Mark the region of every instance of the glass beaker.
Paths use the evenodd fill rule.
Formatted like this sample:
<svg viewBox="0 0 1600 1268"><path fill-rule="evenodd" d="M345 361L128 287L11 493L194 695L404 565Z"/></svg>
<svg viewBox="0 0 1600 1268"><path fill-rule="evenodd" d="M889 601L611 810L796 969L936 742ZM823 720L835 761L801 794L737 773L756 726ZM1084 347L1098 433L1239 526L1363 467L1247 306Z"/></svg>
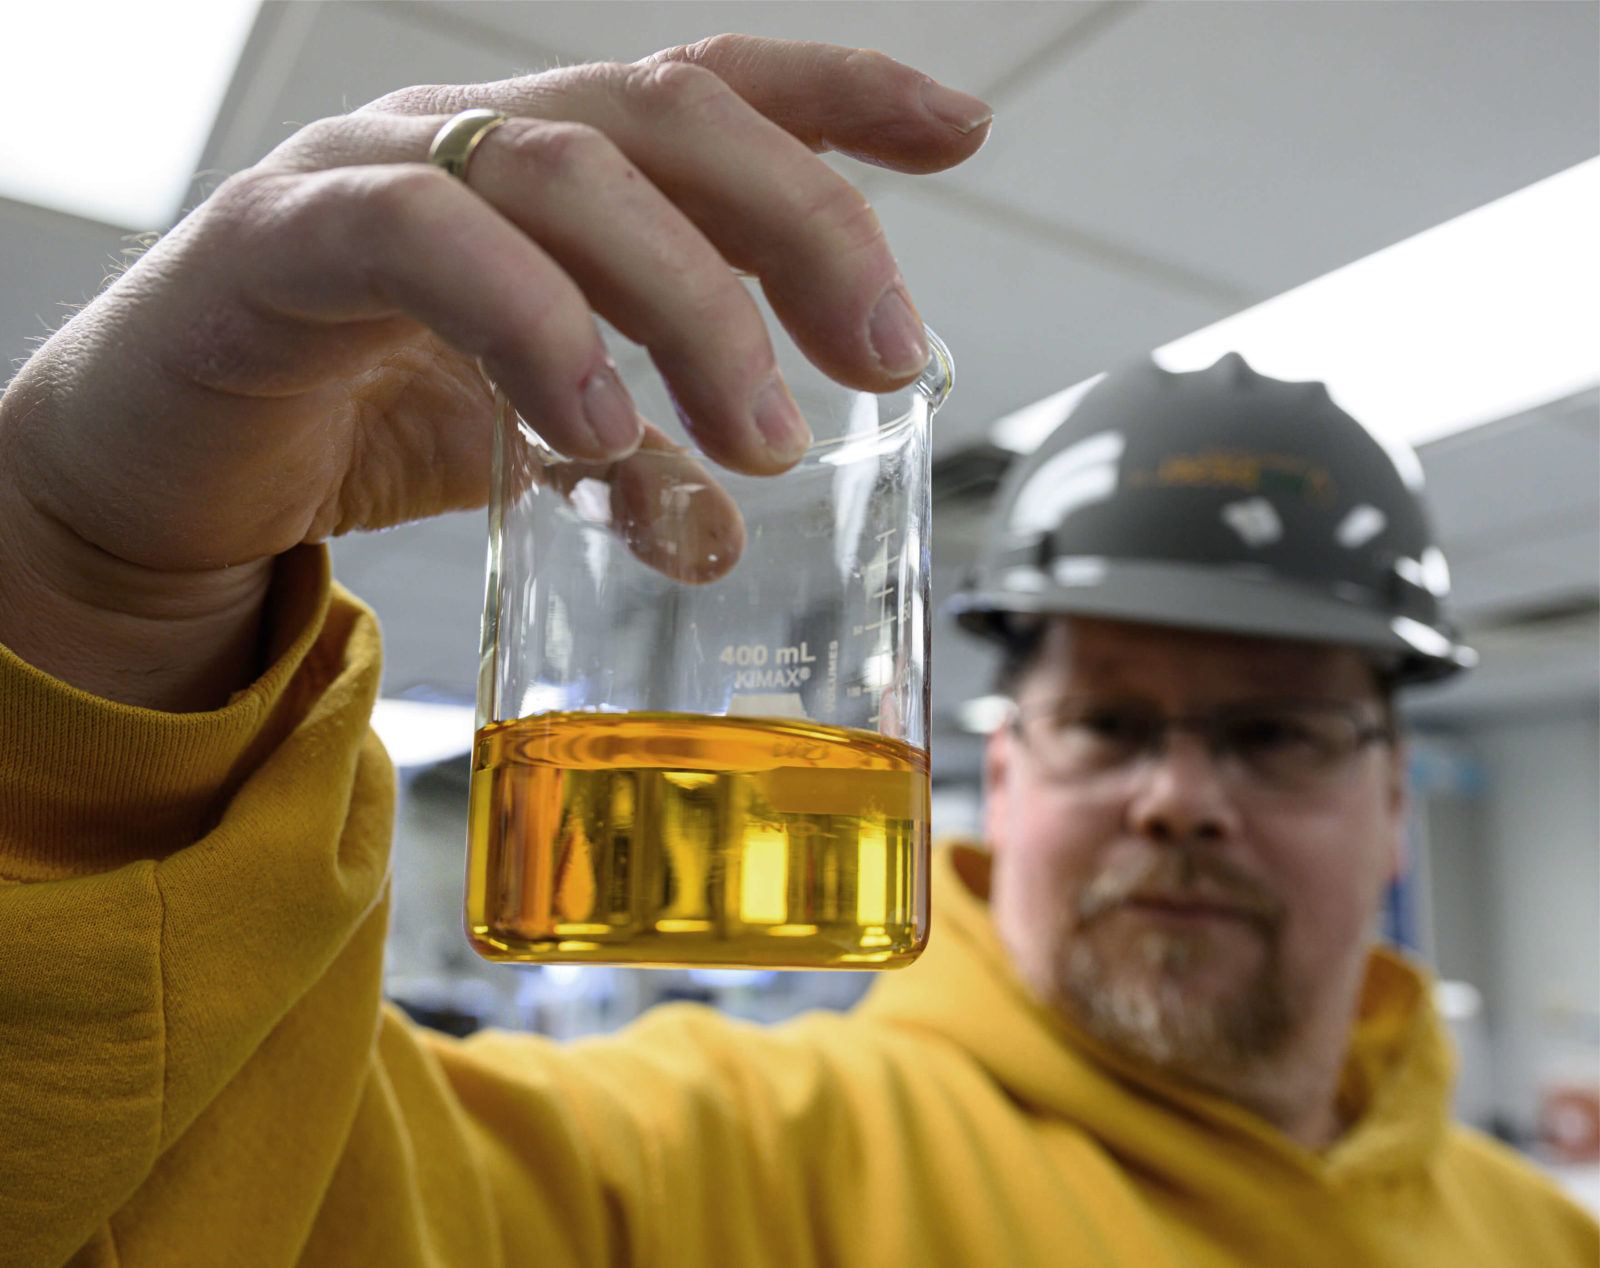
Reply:
<svg viewBox="0 0 1600 1268"><path fill-rule="evenodd" d="M804 360L754 288L785 378L815 437L799 464L777 477L737 476L697 452L640 351L605 332L641 413L660 429L631 457L608 465L560 457L503 402L499 413L470 816L466 925L476 951L496 961L874 969L910 962L925 944L928 922L929 421L950 388L950 355L930 331L931 360L918 381L897 393L875 395L838 385Z"/></svg>

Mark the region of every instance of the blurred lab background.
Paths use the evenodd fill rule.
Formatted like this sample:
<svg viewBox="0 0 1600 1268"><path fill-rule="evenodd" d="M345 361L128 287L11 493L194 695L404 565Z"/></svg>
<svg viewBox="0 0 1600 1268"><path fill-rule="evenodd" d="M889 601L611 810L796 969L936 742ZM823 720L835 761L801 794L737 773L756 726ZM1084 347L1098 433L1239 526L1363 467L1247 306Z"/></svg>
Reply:
<svg viewBox="0 0 1600 1268"><path fill-rule="evenodd" d="M1079 388L1109 366L1153 350L1170 369L1198 367L1235 348L1269 375L1327 379L1337 399L1376 431L1417 447L1453 575L1458 615L1484 663L1468 680L1406 702L1415 738L1413 868L1390 902L1386 932L1433 966L1462 1057L1459 1114L1524 1147L1600 1204L1600 204L1600 6L1590 2L1372 3L849 3L169 1L142 5L137 23L113 5L64 0L11 13L0 57L0 355L9 369L104 282L128 249L305 123L410 83L486 80L583 60L626 60L727 29L872 46L989 100L999 111L989 145L963 169L916 181L838 161L876 205L924 316L954 350L957 387L936 423L934 595L947 596L975 555L988 499L1007 463L1068 412ZM460 932L464 824L486 542L481 512L335 543L336 574L378 609L388 644L380 727L401 770L389 992L416 1015L459 1034L486 1023L570 1035L615 1027L658 999L701 999L755 1019L851 1003L869 975L519 969L478 962ZM951 834L974 828L991 659L984 648L942 625L934 635L933 762L936 827ZM73 145L46 152L27 124L71 84Z"/></svg>

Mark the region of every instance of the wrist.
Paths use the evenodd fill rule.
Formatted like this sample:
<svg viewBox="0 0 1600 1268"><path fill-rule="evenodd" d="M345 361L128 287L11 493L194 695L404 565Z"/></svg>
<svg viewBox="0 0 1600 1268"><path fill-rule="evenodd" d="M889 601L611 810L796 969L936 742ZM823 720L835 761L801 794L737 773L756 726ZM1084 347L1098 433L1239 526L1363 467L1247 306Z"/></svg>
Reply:
<svg viewBox="0 0 1600 1268"><path fill-rule="evenodd" d="M60 521L43 513L13 486L0 479L0 642L27 663L83 691L122 703L171 712L192 712L218 708L260 672L259 634L263 600L272 575L270 557L223 569L167 572L129 562L85 540Z"/></svg>

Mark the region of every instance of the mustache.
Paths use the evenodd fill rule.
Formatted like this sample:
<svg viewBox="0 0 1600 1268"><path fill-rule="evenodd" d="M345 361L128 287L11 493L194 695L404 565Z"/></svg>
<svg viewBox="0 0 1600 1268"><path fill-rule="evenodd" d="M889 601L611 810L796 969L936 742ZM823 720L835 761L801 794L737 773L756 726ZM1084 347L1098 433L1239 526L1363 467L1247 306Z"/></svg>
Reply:
<svg viewBox="0 0 1600 1268"><path fill-rule="evenodd" d="M1076 914L1081 928L1107 912L1131 902L1169 903L1175 905L1201 905L1223 909L1275 931L1284 922L1284 903L1261 884L1230 863L1204 850L1168 848L1154 854L1132 856L1114 863L1096 875L1077 897Z"/></svg>

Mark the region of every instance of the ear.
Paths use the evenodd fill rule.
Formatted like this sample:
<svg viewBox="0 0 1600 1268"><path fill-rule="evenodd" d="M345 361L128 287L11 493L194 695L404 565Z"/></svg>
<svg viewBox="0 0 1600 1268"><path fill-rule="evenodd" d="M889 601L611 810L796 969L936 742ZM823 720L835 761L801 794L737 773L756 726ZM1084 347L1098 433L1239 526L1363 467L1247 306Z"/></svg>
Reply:
<svg viewBox="0 0 1600 1268"><path fill-rule="evenodd" d="M1403 875L1410 863L1409 829L1411 802L1408 773L1410 766L1410 746L1404 738L1399 738L1390 747L1390 757L1387 770L1387 808L1388 823L1387 838L1388 856L1385 860L1387 880L1391 883Z"/></svg>
<svg viewBox="0 0 1600 1268"><path fill-rule="evenodd" d="M1003 723L992 731L987 738L983 766L983 799L982 820L985 840L991 852L998 855L1004 848L1009 807L1014 741L1009 725Z"/></svg>

